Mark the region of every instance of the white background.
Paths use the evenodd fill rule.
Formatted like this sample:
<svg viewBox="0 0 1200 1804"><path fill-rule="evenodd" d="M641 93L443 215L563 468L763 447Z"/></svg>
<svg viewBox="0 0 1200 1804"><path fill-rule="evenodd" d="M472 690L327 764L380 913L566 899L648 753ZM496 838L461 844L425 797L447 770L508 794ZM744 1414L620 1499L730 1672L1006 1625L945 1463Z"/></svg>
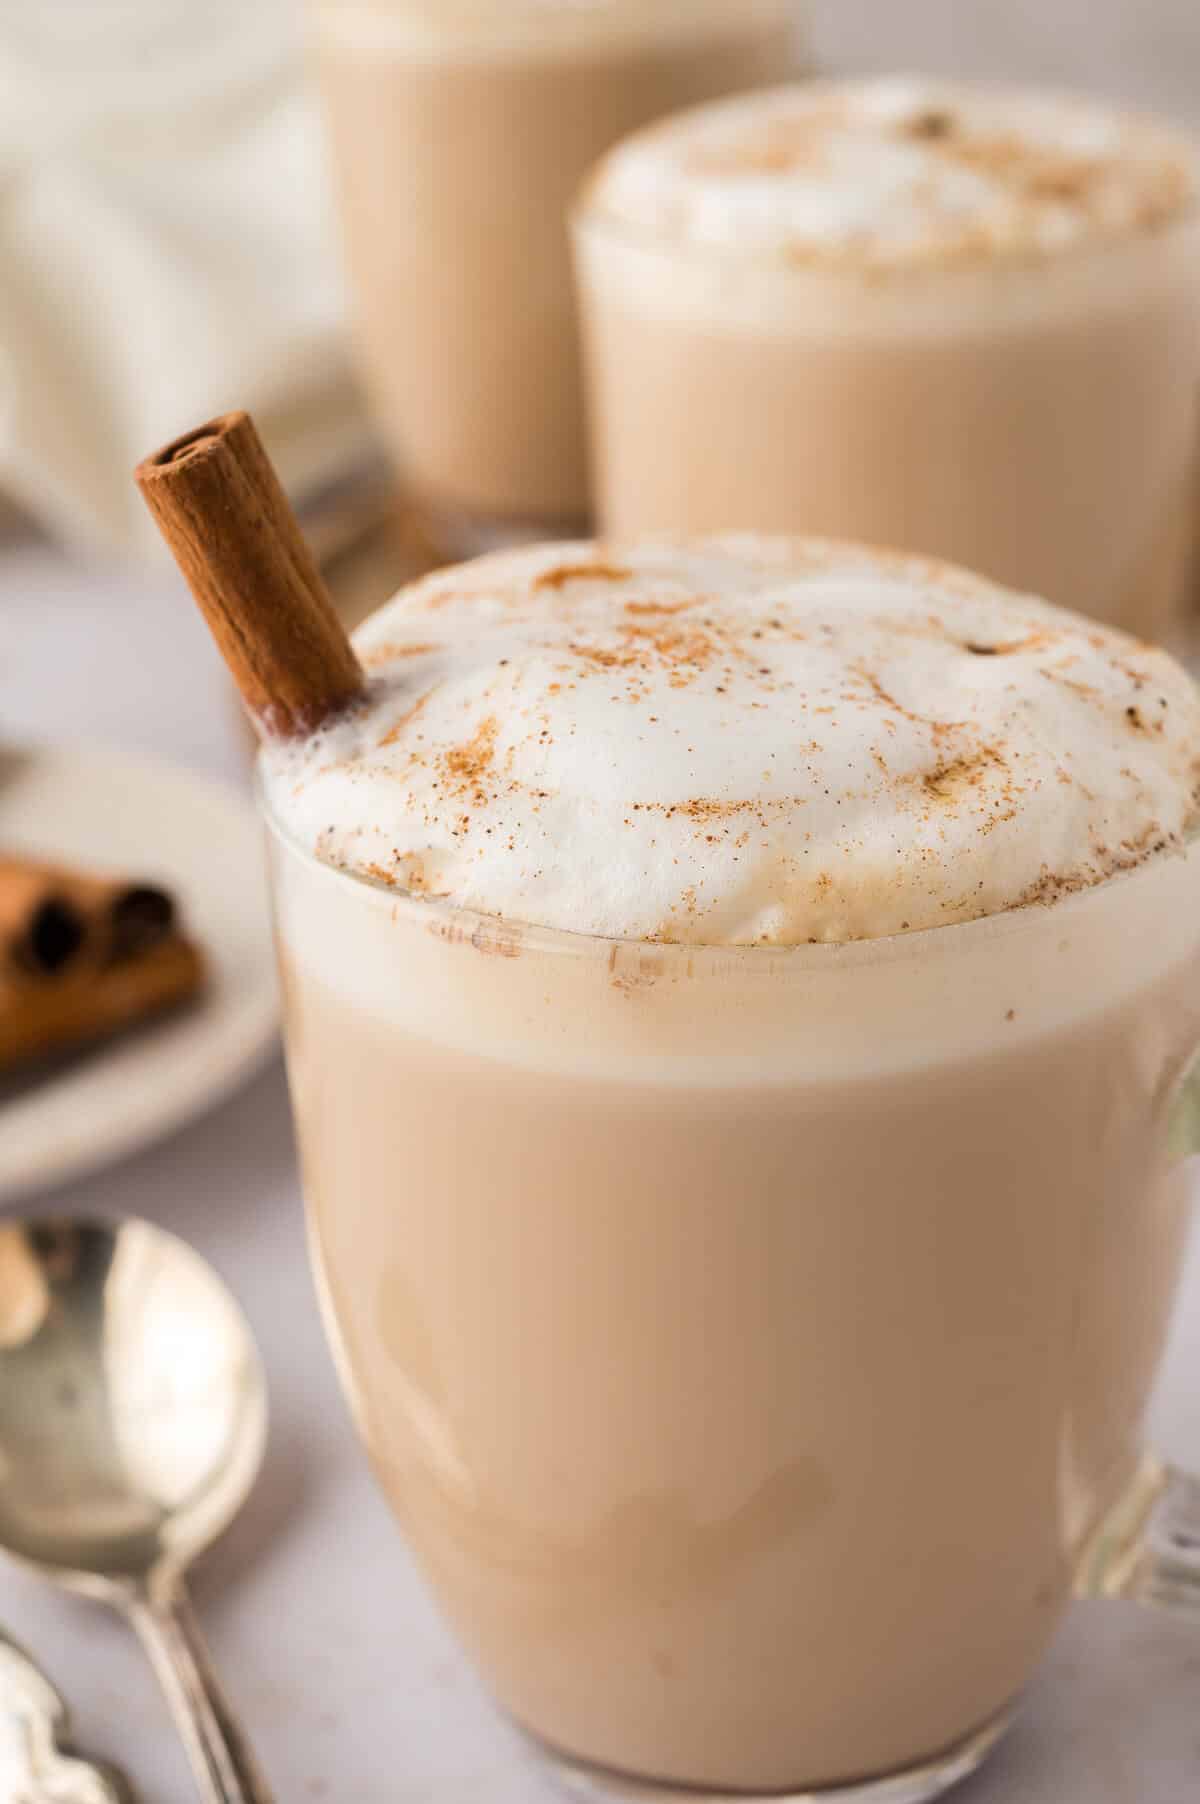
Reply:
<svg viewBox="0 0 1200 1804"><path fill-rule="evenodd" d="M831 67L884 68L951 73L1086 87L1192 120L1200 119L1200 7L1195 0L806 0L819 54Z"/></svg>

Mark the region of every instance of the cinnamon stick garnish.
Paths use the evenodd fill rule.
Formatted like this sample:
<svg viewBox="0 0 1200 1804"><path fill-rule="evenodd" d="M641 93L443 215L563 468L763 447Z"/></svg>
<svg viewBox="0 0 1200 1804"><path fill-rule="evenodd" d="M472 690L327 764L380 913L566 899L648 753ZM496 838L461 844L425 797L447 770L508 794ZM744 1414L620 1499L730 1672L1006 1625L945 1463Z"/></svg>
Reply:
<svg viewBox="0 0 1200 1804"><path fill-rule="evenodd" d="M0 857L0 972L42 980L57 979L83 963L98 964L117 962L138 955L164 940L174 928L176 912L172 898L157 886L96 874L33 859Z"/></svg>
<svg viewBox="0 0 1200 1804"><path fill-rule="evenodd" d="M218 418L172 442L139 465L134 478L203 612L259 734L267 739L304 736L353 703L363 693L364 675L251 418L241 411Z"/></svg>

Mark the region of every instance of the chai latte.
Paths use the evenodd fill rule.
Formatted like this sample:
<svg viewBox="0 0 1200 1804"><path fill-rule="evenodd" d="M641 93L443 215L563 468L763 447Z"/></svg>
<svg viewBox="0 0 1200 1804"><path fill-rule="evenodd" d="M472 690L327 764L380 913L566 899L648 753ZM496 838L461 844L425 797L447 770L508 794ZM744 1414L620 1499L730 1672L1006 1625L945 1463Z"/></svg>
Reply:
<svg viewBox="0 0 1200 1804"><path fill-rule="evenodd" d="M289 1057L318 1280L339 1366L378 1476L443 1607L503 1707L552 1749L648 1780L763 1795L891 1775L958 1746L1009 1710L1061 1620L1081 1552L1139 1472L1142 1415L1166 1331L1182 1245L1185 1195L1169 1124L1200 1035L1200 694L1165 653L939 564L823 544L737 539L703 544L544 547L435 575L381 610L356 638L372 682L369 705L300 748L265 755Z"/></svg>
<svg viewBox="0 0 1200 1804"><path fill-rule="evenodd" d="M843 85L809 85L722 102L650 129L612 152L586 191L577 219L601 522L609 532L763 530L844 535L953 559L1145 636L1161 637L1182 605L1190 556L1200 373L1200 214L1196 147L1176 132L1075 99L913 80L879 79Z"/></svg>
<svg viewBox="0 0 1200 1804"><path fill-rule="evenodd" d="M406 481L453 534L477 535L585 519L590 510L575 311L565 217L575 189L598 157L627 133L674 109L785 77L796 65L794 0L452 0L324 0L315 8L317 61L332 137L346 250L357 306L358 342L377 417Z"/></svg>

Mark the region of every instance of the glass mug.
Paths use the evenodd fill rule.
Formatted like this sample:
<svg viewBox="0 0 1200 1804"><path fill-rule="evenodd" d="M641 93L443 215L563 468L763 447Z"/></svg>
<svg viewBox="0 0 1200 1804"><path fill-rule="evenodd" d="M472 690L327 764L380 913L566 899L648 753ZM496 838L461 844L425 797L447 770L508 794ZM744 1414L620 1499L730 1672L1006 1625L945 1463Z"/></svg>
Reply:
<svg viewBox="0 0 1200 1804"><path fill-rule="evenodd" d="M1200 1045L1200 843L1074 897L963 925L843 946L712 948L609 941L513 926L408 897L321 865L273 826L269 835L289 1060L318 1288L341 1375L377 1475L446 1614L501 1705L531 1735L578 1796L601 1799L807 1795L898 1803L931 1798L978 1765L1003 1729L1074 1593L1200 1602L1200 1488L1146 1460L1141 1423L1167 1330L1189 1213L1185 1154L1200 1148L1200 1093L1188 1076Z"/></svg>
<svg viewBox="0 0 1200 1804"><path fill-rule="evenodd" d="M612 537L739 530L809 534L907 548L946 559L1149 638L1162 639L1186 612L1197 474L1200 361L1200 211L1193 205L1167 226L1038 260L960 263L892 272L812 265L767 252L726 253L633 227L607 214L593 185L576 206L574 232L600 528Z"/></svg>
<svg viewBox="0 0 1200 1804"><path fill-rule="evenodd" d="M582 523L590 514L574 294L565 217L574 191L595 159L627 133L662 114L728 93L784 79L796 69L797 0L480 0L311 0L313 49L330 132L363 375L385 441L445 550L463 552L531 533L542 538Z"/></svg>

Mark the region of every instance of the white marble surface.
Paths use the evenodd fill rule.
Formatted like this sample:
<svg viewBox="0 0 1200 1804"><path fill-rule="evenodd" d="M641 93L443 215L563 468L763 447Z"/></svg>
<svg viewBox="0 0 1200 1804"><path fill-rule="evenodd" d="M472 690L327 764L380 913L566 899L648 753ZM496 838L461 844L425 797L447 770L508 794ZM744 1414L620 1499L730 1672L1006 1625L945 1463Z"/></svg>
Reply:
<svg viewBox="0 0 1200 1804"><path fill-rule="evenodd" d="M196 1600L229 1687L250 1725L282 1804L327 1799L333 1804L531 1804L547 1792L510 1733L494 1718L427 1601L356 1450L320 1338L305 1264L299 1197L282 1075L277 1064L228 1106L122 1167L36 1201L36 1209L141 1212L184 1234L216 1262L243 1302L263 1343L272 1388L273 1427L265 1474L242 1518L196 1573ZM37 545L0 548L0 716L6 736L95 735L245 781L243 740L215 657L174 577L138 580L82 570ZM1200 1625L1119 1606L1089 1606L1076 1610L1019 1726L987 1772L960 1792L964 1804L1180 1804L1200 1794ZM148 1804L186 1804L191 1785L153 1682L124 1629L94 1608L39 1591L29 1580L0 1568L0 1621L38 1655L70 1699L81 1744L126 1765ZM1200 1467L1200 1252L1197 1245L1155 1419L1164 1451Z"/></svg>

